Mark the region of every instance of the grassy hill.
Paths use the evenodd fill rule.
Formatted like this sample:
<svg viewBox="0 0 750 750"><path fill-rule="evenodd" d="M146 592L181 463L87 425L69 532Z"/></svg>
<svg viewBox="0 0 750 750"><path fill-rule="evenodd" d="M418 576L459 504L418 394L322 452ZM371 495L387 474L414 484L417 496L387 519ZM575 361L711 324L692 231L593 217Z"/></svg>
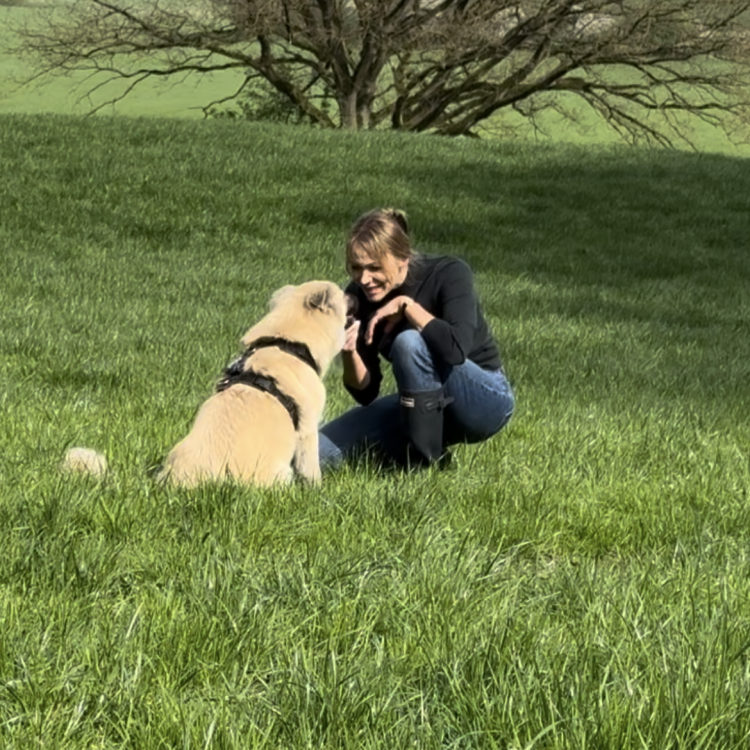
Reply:
<svg viewBox="0 0 750 750"><path fill-rule="evenodd" d="M750 371L747 228L750 182L746 161L726 156L606 148L458 141L384 133L364 136L218 121L0 116L0 245L3 255L0 466L0 744L6 747L85 748L417 747L422 748L739 748L749 734L750 510ZM315 277L344 281L342 246L349 224L360 212L383 203L408 210L420 250L461 255L470 262L519 403L509 429L484 445L458 447L452 467L407 475L364 463L327 476L322 487L261 491L229 486L182 493L154 484L147 472L185 431L244 332L279 286ZM114 472L101 484L61 475L57 462L71 443L106 450ZM351 406L335 367L328 380L328 417Z"/></svg>

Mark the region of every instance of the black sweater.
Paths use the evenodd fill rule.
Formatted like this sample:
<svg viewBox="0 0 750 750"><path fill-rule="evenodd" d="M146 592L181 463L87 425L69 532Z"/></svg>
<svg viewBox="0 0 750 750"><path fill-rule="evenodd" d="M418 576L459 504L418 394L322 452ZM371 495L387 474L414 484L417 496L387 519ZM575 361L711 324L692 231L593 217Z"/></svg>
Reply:
<svg viewBox="0 0 750 750"><path fill-rule="evenodd" d="M366 345L364 338L368 323L375 311L397 296L405 295L413 299L435 317L420 332L435 359L447 365L461 365L467 358L486 370L500 370L501 362L497 345L484 318L474 287L471 269L460 259L448 256L421 255L411 262L406 282L393 290L379 303L370 302L360 288L353 281L347 286L346 292L355 295L358 301L357 318L362 321L356 348L370 374L370 382L366 388L359 390L346 386L357 403L367 405L377 397L382 379L379 354L390 360L390 348L396 335L410 326L403 320L385 337L383 333L384 321L376 328L371 345Z"/></svg>

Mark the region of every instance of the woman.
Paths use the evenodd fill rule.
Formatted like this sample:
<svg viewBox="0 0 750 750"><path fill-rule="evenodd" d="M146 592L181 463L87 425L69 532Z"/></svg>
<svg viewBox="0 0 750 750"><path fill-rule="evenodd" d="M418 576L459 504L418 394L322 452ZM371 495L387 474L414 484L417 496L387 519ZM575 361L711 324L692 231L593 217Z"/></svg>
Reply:
<svg viewBox="0 0 750 750"><path fill-rule="evenodd" d="M470 267L458 258L417 254L411 246L405 214L395 209L379 209L363 215L352 227L346 248L346 262L351 281L346 290L355 300L355 318L348 328L343 353L343 384L360 405L320 428L320 465L335 466L345 457L375 448L383 457L402 465L436 462L449 444L481 442L496 434L510 419L514 404L513 392L502 370L498 349L481 311L475 291ZM382 379L380 356L390 361L399 393L378 397Z"/></svg>

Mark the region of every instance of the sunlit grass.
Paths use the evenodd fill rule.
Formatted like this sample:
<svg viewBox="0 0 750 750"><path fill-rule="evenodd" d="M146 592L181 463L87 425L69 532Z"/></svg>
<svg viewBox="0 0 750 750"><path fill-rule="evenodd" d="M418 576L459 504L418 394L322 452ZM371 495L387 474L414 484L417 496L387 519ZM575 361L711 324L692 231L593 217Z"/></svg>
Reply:
<svg viewBox="0 0 750 750"><path fill-rule="evenodd" d="M160 747L743 748L748 736L750 473L747 214L750 177L745 162L727 157L632 150L471 142L382 134L367 136L235 123L7 116L0 118L0 246L3 252L0 465L0 744L9 747ZM229 486L184 493L157 486L148 473L186 429L248 324L262 314L273 289L312 277L344 281L342 245L349 223L365 209L386 203L407 209L420 250L460 254L471 263L519 403L508 430L484 445L458 448L451 468L406 475L363 462L326 477L322 487L258 490ZM105 450L113 473L102 483L62 475L57 463L71 443ZM328 379L329 417L350 406L335 366Z"/></svg>

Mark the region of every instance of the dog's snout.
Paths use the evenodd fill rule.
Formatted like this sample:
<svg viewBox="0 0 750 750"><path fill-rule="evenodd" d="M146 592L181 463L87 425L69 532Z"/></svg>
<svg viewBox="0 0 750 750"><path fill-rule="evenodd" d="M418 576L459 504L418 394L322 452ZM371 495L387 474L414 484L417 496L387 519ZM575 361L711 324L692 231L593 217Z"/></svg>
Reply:
<svg viewBox="0 0 750 750"><path fill-rule="evenodd" d="M347 293L345 296L346 300L347 312L347 318L355 318L358 308L358 301L355 295Z"/></svg>

